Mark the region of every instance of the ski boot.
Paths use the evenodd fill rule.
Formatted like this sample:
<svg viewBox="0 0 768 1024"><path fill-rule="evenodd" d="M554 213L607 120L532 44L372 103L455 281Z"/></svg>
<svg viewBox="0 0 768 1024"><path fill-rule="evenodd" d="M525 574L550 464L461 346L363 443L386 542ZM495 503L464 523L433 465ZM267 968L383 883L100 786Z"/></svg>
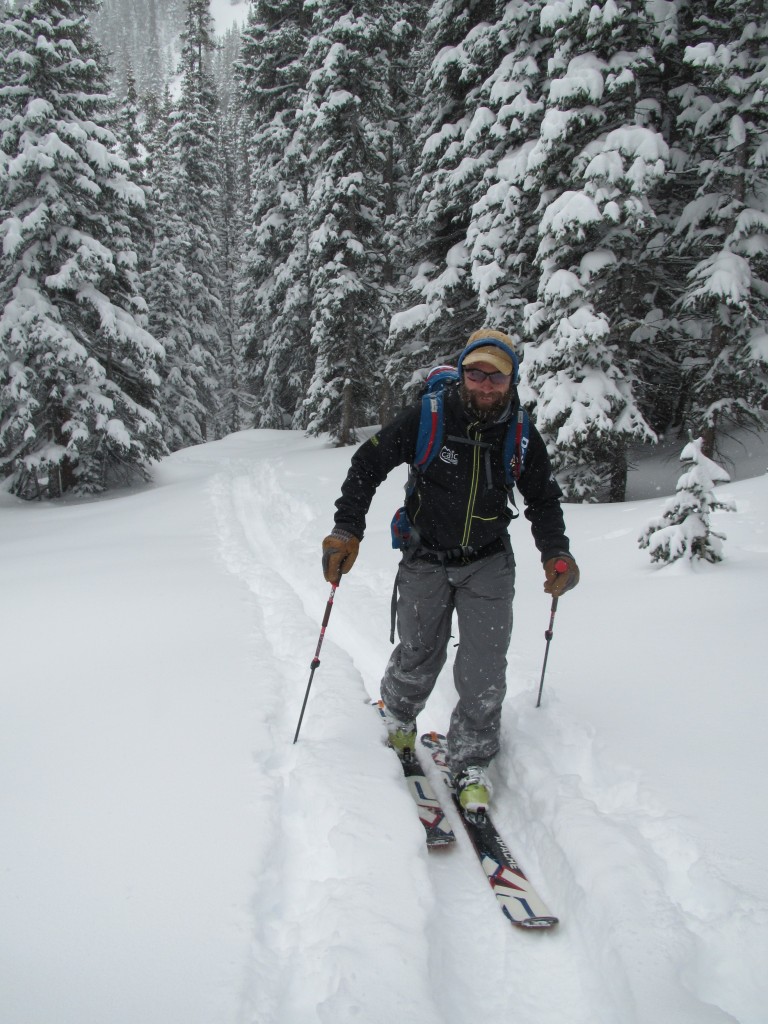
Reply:
<svg viewBox="0 0 768 1024"><path fill-rule="evenodd" d="M488 774L488 767L470 765L462 769L454 779L456 794L460 805L465 816L469 820L475 822L481 822L485 816L489 806L492 793L492 787Z"/></svg>
<svg viewBox="0 0 768 1024"><path fill-rule="evenodd" d="M415 758L417 736L416 721L404 721L398 718L389 711L384 704L380 703L381 714L384 721L388 736L388 743L398 754L403 759Z"/></svg>

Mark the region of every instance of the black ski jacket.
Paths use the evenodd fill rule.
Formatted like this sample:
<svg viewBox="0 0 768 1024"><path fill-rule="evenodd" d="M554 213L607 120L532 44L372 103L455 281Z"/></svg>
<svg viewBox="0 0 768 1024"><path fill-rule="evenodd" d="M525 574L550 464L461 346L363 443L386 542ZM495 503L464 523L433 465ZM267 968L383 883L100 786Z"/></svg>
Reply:
<svg viewBox="0 0 768 1024"><path fill-rule="evenodd" d="M476 552L509 536L506 528L515 515L510 505L502 459L503 444L509 420L517 417L517 399L502 422L487 424L476 421L461 400L457 386L446 388L444 407L444 426L442 446L423 473L415 474L415 487L405 501L409 519L418 533L421 547L441 552L469 549ZM396 466L414 462L420 418L420 404L406 410L357 449L336 504L335 525L362 539L366 523L366 516L377 487ZM553 475L545 444L532 423L522 472L516 485L525 502L525 517L530 521L533 537L543 561L569 549L560 502L563 494Z"/></svg>

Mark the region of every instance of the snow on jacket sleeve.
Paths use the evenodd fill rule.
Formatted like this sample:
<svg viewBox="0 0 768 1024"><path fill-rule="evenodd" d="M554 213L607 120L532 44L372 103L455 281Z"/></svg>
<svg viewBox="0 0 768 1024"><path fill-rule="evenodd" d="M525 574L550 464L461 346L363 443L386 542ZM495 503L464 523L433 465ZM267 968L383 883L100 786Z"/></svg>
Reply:
<svg viewBox="0 0 768 1024"><path fill-rule="evenodd" d="M398 466L412 461L416 446L421 408L415 407L405 411L361 446L352 457L350 468L341 489L341 497L336 501L335 525L353 534L359 539L363 539L366 523L366 516L377 488L392 470Z"/></svg>
<svg viewBox="0 0 768 1024"><path fill-rule="evenodd" d="M565 533L564 519L560 501L564 495L554 477L545 444L535 427L531 423L528 450L523 471L518 482L518 487L525 501L525 516L529 520L534 541L541 555L542 562L558 554L570 552L569 541Z"/></svg>

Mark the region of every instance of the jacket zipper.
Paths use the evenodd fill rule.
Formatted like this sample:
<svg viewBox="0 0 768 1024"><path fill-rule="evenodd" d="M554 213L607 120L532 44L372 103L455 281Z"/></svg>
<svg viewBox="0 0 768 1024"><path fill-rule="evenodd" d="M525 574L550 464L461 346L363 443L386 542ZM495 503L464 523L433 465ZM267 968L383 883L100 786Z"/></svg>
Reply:
<svg viewBox="0 0 768 1024"><path fill-rule="evenodd" d="M481 459L481 448L476 445L473 448L472 472L471 476L470 489L464 530L461 547L468 547L471 533L471 529L480 475ZM475 428L474 437L471 436L471 426L467 433L471 440L479 441L481 436L479 429Z"/></svg>

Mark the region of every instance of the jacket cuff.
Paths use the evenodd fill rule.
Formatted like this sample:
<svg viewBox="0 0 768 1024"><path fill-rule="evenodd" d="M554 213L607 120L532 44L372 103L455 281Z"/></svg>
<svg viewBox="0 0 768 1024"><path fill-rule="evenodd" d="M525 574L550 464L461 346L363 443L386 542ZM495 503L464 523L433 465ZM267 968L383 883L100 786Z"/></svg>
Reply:
<svg viewBox="0 0 768 1024"><path fill-rule="evenodd" d="M343 540L348 540L354 537L359 540L362 540L362 536L357 531L347 524L335 524L330 535Z"/></svg>
<svg viewBox="0 0 768 1024"><path fill-rule="evenodd" d="M570 558L574 558L567 548L559 548L557 549L549 549L542 553L541 558L542 564L545 564L550 559L564 556Z"/></svg>

